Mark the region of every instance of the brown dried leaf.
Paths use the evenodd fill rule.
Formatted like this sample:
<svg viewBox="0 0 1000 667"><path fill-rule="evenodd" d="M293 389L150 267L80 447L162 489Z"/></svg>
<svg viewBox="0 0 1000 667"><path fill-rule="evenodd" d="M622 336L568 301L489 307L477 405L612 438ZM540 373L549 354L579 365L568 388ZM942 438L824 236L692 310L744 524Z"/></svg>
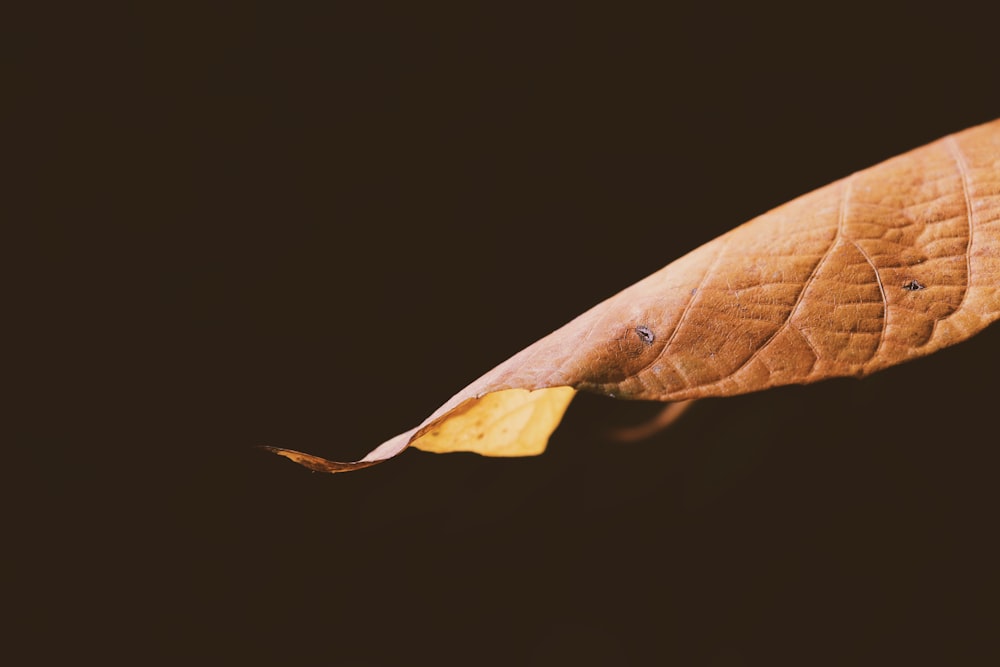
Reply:
<svg viewBox="0 0 1000 667"><path fill-rule="evenodd" d="M1000 317L1000 119L941 139L835 182L762 215L700 247L593 308L482 376L448 401L419 426L384 443L358 462L340 463L281 448L266 448L314 470L336 472L366 467L395 456L409 446L436 452L471 451L494 457L541 454L577 389L619 398L673 401L737 394L843 376L860 377L965 340Z"/></svg>

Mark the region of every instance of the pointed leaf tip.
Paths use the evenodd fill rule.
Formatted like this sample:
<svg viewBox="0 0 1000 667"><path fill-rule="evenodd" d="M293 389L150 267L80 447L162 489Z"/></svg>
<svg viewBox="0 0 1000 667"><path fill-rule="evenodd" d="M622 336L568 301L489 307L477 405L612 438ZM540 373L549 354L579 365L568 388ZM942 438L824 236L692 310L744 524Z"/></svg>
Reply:
<svg viewBox="0 0 1000 667"><path fill-rule="evenodd" d="M336 462L294 450L264 445L260 445L259 448L290 460L300 465L317 472L334 473L361 469L375 464L376 462L369 461L347 462Z"/></svg>

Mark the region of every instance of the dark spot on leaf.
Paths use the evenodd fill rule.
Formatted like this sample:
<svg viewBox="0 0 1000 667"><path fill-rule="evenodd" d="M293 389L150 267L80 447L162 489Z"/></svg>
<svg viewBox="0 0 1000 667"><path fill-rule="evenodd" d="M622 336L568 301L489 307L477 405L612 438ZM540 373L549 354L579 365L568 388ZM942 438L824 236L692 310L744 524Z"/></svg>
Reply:
<svg viewBox="0 0 1000 667"><path fill-rule="evenodd" d="M646 326L644 325L640 325L635 328L637 334L643 342L647 344L651 344L655 340L655 336L651 330Z"/></svg>
<svg viewBox="0 0 1000 667"><path fill-rule="evenodd" d="M905 282L902 286L903 289L909 291L916 291L925 289L926 286L916 280L911 279Z"/></svg>

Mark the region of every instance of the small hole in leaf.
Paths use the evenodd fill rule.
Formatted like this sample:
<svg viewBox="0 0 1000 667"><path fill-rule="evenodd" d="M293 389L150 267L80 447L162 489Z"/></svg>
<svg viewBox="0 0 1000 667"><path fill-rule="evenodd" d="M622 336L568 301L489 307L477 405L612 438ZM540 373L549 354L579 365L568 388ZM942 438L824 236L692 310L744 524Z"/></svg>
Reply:
<svg viewBox="0 0 1000 667"><path fill-rule="evenodd" d="M916 291L925 289L926 286L916 280L911 279L905 282L902 286L903 289L909 291Z"/></svg>
<svg viewBox="0 0 1000 667"><path fill-rule="evenodd" d="M638 325L635 330L637 334L643 342L647 344L651 344L655 340L655 336L651 330L647 326L643 325Z"/></svg>

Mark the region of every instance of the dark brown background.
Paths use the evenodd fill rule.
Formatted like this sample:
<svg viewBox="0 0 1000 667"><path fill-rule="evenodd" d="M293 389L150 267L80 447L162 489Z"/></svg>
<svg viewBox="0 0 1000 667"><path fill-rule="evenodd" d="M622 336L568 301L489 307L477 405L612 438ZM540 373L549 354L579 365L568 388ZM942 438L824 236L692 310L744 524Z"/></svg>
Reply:
<svg viewBox="0 0 1000 667"><path fill-rule="evenodd" d="M580 395L542 457L511 460L411 452L376 468L338 477L313 474L253 448L262 442L349 460L413 425L476 376L599 301L730 228L798 195L926 142L1000 115L995 30L988 21L945 7L894 12L831 6L797 14L723 8L487 11L419 6L365 10L257 9L242 4L198 11L76 8L25 19L16 81L25 113L10 124L27 150L15 154L11 192L26 205L16 216L9 326L15 332L8 532L8 601L20 620L11 628L39 661L96 656L105 664L776 665L994 664L998 657L995 392L999 331L861 381L840 380L699 403L677 426L646 442L626 446L608 441L604 429L647 417L654 407Z"/></svg>

